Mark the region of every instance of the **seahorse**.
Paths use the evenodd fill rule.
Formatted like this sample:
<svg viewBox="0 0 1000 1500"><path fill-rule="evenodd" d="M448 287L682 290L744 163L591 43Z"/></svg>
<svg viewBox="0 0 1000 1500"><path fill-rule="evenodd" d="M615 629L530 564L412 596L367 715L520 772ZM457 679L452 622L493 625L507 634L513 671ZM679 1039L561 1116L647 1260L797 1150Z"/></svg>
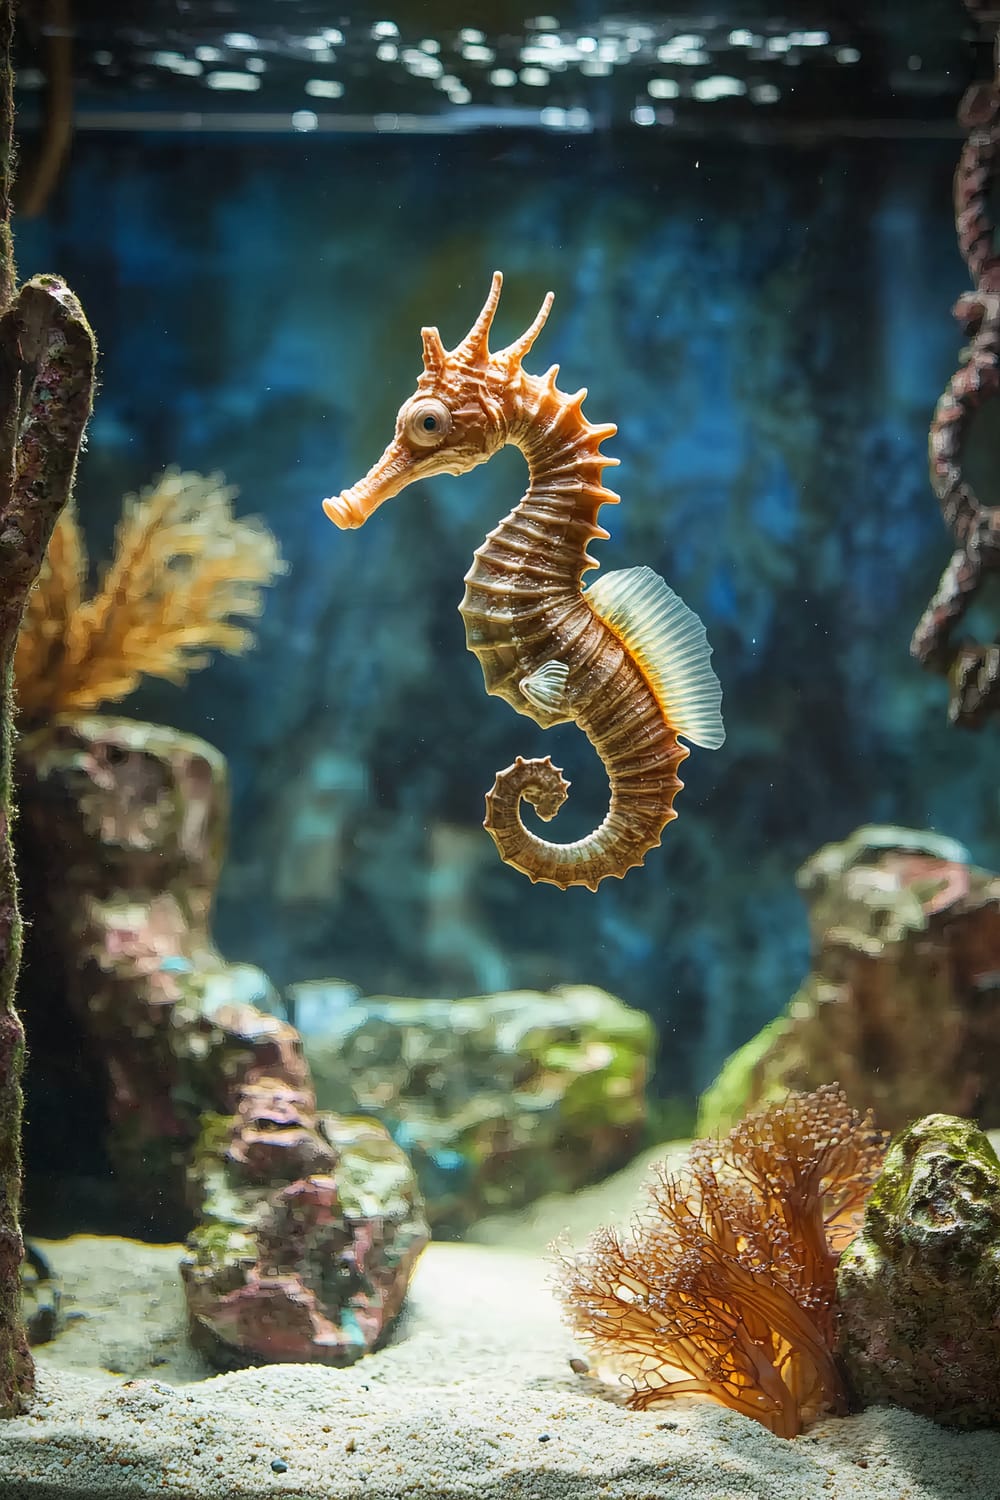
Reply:
<svg viewBox="0 0 1000 1500"><path fill-rule="evenodd" d="M325 514L341 529L361 527L379 506L417 480L444 473L459 475L488 460L505 444L516 444L528 462L529 486L522 500L476 550L460 607L469 648L479 659L487 689L544 728L575 720L604 763L611 789L608 813L598 828L577 842L551 843L526 828L520 813L525 799L544 822L556 816L570 785L549 758L522 759L498 774L486 800L485 826L504 861L537 882L597 889L602 880L640 866L673 817L679 765L690 752L677 736L711 749L722 745L721 687L710 663L711 650L702 622L649 567L641 566L610 573L584 589L581 576L600 565L586 550L590 542L610 535L596 520L601 507L621 499L602 484L603 470L620 461L602 454L600 445L618 431L614 424L593 425L581 414L586 388L569 394L557 388L558 364L536 377L522 367L554 304L549 291L528 330L498 353L489 352L489 335L503 283L495 271L487 300L467 336L447 352L436 327L422 328L423 368L415 392L400 408L392 441L364 479L323 503Z"/></svg>

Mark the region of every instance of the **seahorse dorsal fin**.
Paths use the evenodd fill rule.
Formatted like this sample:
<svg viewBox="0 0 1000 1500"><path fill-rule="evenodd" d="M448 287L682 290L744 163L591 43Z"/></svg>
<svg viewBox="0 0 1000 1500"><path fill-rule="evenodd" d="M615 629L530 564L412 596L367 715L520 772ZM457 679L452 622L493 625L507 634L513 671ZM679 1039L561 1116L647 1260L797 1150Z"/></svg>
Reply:
<svg viewBox="0 0 1000 1500"><path fill-rule="evenodd" d="M711 650L702 621L651 568L643 566L607 573L583 592L592 609L625 644L648 679L670 725L679 734L704 748L719 748L726 738L721 715L722 688L710 664Z"/></svg>
<svg viewBox="0 0 1000 1500"><path fill-rule="evenodd" d="M545 712L558 712L564 707L564 693L569 671L568 665L555 659L544 664L533 673L522 679L519 685L525 697L537 708Z"/></svg>

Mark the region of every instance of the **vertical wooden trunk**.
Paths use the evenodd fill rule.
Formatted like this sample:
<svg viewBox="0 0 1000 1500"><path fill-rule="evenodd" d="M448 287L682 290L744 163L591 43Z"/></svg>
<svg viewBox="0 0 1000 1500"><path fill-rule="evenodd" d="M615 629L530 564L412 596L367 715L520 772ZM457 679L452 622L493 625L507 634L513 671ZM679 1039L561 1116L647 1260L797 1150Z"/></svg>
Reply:
<svg viewBox="0 0 1000 1500"><path fill-rule="evenodd" d="M25 1033L15 1007L15 989L20 960L21 927L12 844L12 774L13 732L12 667L19 613L8 593L6 577L0 573L0 587L5 595L0 613L0 1416L15 1413L33 1388L34 1370L21 1318L19 1280L23 1247L20 1229L22 1078ZM13 176L13 75L12 62L13 0L0 0L0 314L6 314L14 299L15 271L11 233L11 196ZM8 509L12 497L14 462L14 414L18 380L13 363L0 349L0 412L4 418L0 436L0 516Z"/></svg>
<svg viewBox="0 0 1000 1500"><path fill-rule="evenodd" d="M24 1251L20 1225L23 1028L14 1003L21 949L21 925L12 839L14 706L12 677L14 653L26 599L42 565L52 531L70 493L83 432L91 410L96 352L92 333L75 297L57 276L36 276L17 291L10 224L13 171L13 0L0 0L0 1416L17 1413L33 1389L34 1370L20 1315L20 1265Z"/></svg>

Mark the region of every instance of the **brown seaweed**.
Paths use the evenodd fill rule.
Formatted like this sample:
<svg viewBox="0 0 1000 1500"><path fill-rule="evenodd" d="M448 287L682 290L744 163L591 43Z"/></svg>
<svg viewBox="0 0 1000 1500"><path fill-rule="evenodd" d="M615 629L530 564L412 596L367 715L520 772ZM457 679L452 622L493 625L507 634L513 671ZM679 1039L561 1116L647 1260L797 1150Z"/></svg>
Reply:
<svg viewBox="0 0 1000 1500"><path fill-rule="evenodd" d="M569 1324L602 1363L632 1387L627 1404L643 1409L686 1395L712 1399L757 1420L779 1436L792 1437L823 1412L846 1412L846 1391L835 1358L837 1261L853 1234L883 1157L884 1143L869 1116L859 1117L836 1084L794 1095L747 1118L720 1141L696 1142L681 1175L656 1168L645 1206L626 1235L608 1227L597 1232L580 1256L563 1256L559 1287Z"/></svg>

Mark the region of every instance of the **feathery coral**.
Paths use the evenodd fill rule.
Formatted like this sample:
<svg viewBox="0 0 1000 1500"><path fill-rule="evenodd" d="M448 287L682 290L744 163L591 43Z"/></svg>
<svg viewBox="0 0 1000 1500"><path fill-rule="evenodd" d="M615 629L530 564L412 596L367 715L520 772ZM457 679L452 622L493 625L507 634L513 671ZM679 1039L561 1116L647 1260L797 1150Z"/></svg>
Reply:
<svg viewBox="0 0 1000 1500"><path fill-rule="evenodd" d="M28 600L15 658L15 692L23 720L33 723L63 711L87 711L125 698L146 674L182 684L190 673L206 665L214 648L238 655L252 643L252 632L235 618L252 619L262 612L262 589L285 569L274 537L261 520L234 517L231 503L237 491L219 477L169 470L152 486L126 498L116 533L115 554L92 597L83 598L89 561L75 511L68 507L57 524L38 580Z"/></svg>
<svg viewBox="0 0 1000 1500"><path fill-rule="evenodd" d="M869 1117L859 1118L836 1085L805 1095L794 1095L747 1118L723 1140L696 1142L680 1177L657 1168L646 1209L638 1215L628 1237L607 1228L596 1233L581 1256L563 1258L560 1292L571 1328L590 1345L599 1359L632 1386L629 1404L643 1409L679 1395L706 1396L758 1420L779 1436L793 1437L822 1412L846 1410L845 1388L834 1358L836 1265L855 1229L883 1157L884 1142Z"/></svg>

